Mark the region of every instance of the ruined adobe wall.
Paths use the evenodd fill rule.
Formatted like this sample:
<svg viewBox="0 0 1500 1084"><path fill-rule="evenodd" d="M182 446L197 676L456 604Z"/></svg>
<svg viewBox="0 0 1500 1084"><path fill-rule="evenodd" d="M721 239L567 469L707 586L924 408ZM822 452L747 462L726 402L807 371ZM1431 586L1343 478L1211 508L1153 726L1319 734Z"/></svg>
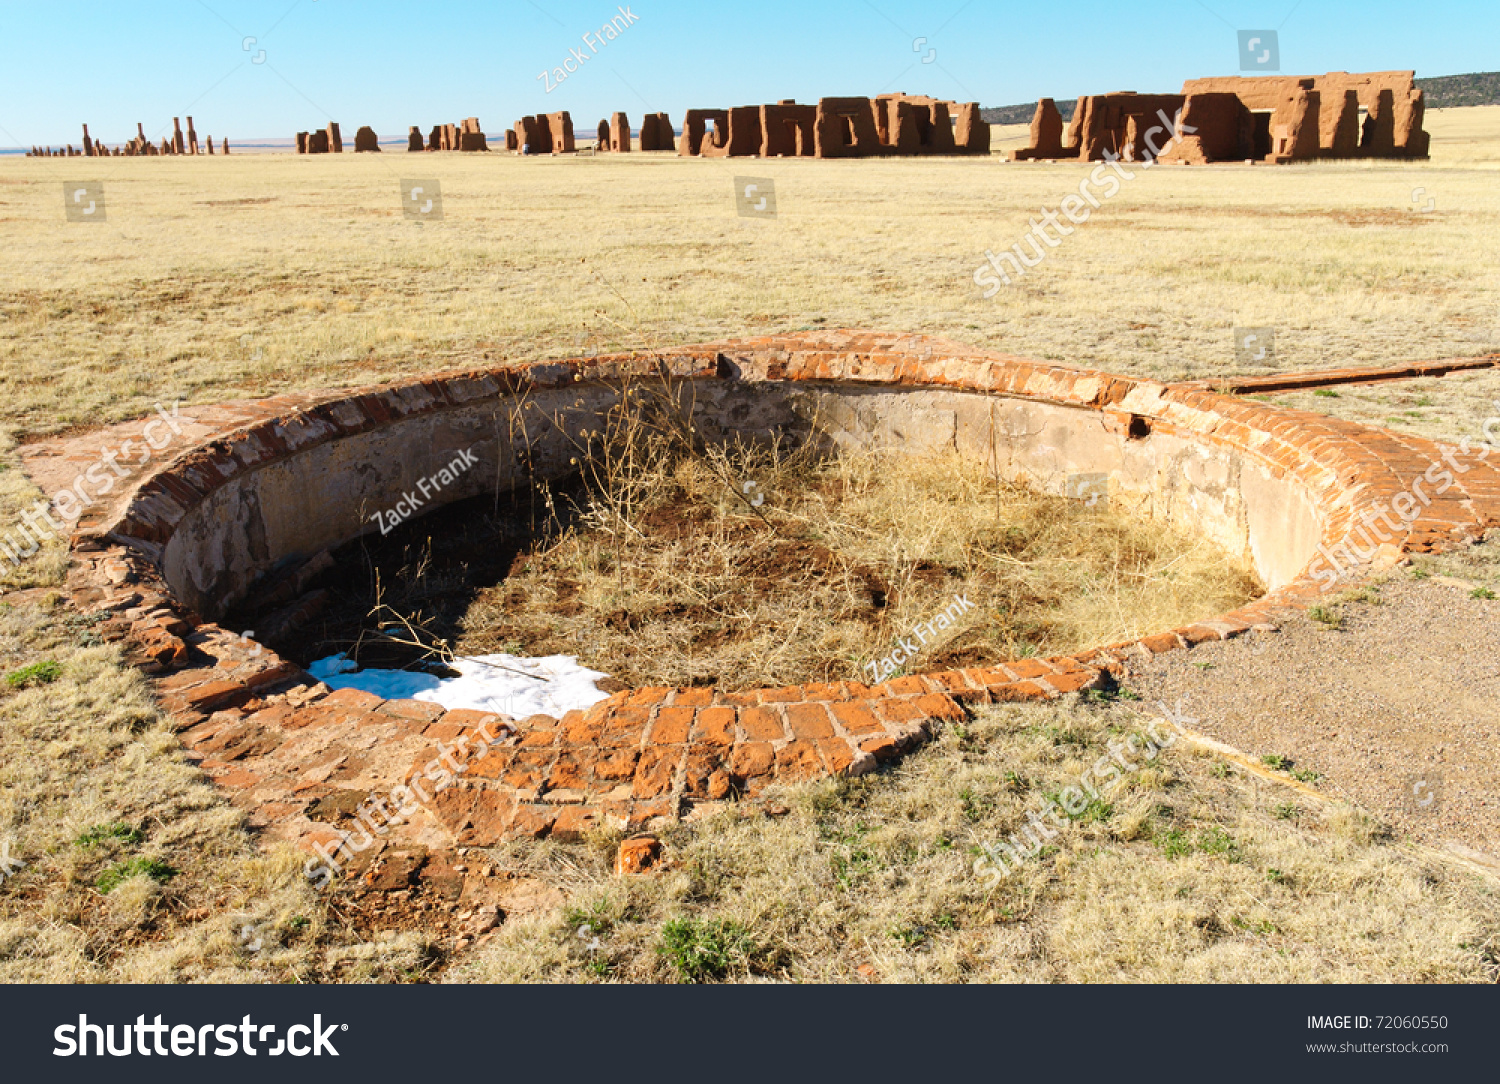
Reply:
<svg viewBox="0 0 1500 1084"><path fill-rule="evenodd" d="M874 97L828 97L814 106L783 100L773 104L735 107L725 110L688 110L678 151L683 156L724 157L764 157L799 156L835 158L920 155L989 155L991 127L981 119L978 105L897 93Z"/></svg>
<svg viewBox="0 0 1500 1084"><path fill-rule="evenodd" d="M1301 91L1314 93L1322 115L1316 127L1316 147L1299 158L1332 157L1422 158L1428 156L1429 138L1422 127L1425 115L1425 96L1416 86L1414 70L1361 73L1332 72L1317 76L1218 77L1188 80L1183 85L1183 94L1225 92L1237 94L1250 110L1277 109L1276 123L1290 123L1283 113ZM1368 112L1363 128L1359 125L1357 110L1361 106ZM1348 93L1353 92L1356 107L1352 115L1348 107Z"/></svg>
<svg viewBox="0 0 1500 1084"><path fill-rule="evenodd" d="M1066 135L1059 137L1061 122L1052 99L1040 99L1032 121L1029 145L1011 152L1011 160L1077 158L1087 161L1101 161L1107 153L1138 160L1149 152L1141 139L1147 125L1159 123L1158 109L1170 117L1182 109L1183 136L1159 160L1182 163L1258 160L1280 163L1326 158L1422 158L1428 155L1429 139L1422 126L1426 106L1411 71L1368 73L1331 72L1322 76L1212 77L1185 81L1181 95L1143 95L1124 93L1080 97ZM1264 146L1257 143L1255 115L1270 111L1269 120L1262 118ZM1362 107L1368 112L1362 125L1357 111Z"/></svg>

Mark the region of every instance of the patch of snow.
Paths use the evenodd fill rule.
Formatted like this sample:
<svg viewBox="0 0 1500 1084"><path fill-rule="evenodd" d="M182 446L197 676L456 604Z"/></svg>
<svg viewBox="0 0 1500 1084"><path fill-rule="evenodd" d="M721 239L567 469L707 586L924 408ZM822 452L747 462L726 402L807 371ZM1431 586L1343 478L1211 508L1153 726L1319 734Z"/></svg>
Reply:
<svg viewBox="0 0 1500 1084"><path fill-rule="evenodd" d="M354 688L388 699L413 699L437 703L448 709L469 709L492 712L520 720L537 713L559 718L568 711L586 709L610 695L596 688L595 681L608 675L582 667L574 656L559 655L537 658L526 658L503 654L456 658L450 666L461 676L447 678L416 671L376 669L362 670L342 653L315 661L307 669L311 675L333 689Z"/></svg>

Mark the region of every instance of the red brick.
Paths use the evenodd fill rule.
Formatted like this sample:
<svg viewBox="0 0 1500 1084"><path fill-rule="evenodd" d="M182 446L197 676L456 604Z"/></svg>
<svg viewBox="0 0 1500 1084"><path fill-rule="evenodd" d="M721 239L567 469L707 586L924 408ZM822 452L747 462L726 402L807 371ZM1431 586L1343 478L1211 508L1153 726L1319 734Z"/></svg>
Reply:
<svg viewBox="0 0 1500 1084"><path fill-rule="evenodd" d="M923 711L910 700L890 698L876 702L876 709L885 722L895 724L918 722L926 717Z"/></svg>
<svg viewBox="0 0 1500 1084"><path fill-rule="evenodd" d="M650 744L681 744L687 742L696 710L689 706L672 706L661 708L651 729L649 739Z"/></svg>
<svg viewBox="0 0 1500 1084"><path fill-rule="evenodd" d="M684 781L683 792L686 796L698 798L709 797L709 780L720 767L722 762L719 748L699 745L689 748L684 764Z"/></svg>
<svg viewBox="0 0 1500 1084"><path fill-rule="evenodd" d="M875 756L878 761L887 761L896 757L899 753L899 747L897 742L889 736L882 735L867 738L860 743L861 750L870 753Z"/></svg>
<svg viewBox="0 0 1500 1084"><path fill-rule="evenodd" d="M184 703L191 709L204 712L209 712L229 703L238 697L247 694L248 690L238 682L228 681L213 681L186 691L183 696Z"/></svg>
<svg viewBox="0 0 1500 1084"><path fill-rule="evenodd" d="M949 697L938 694L928 694L915 699L914 703L928 718L954 720L965 718L965 711Z"/></svg>
<svg viewBox="0 0 1500 1084"><path fill-rule="evenodd" d="M489 779L498 780L504 778L516 755L515 750L505 747L493 746L482 756L475 757L465 776L477 779Z"/></svg>
<svg viewBox="0 0 1500 1084"><path fill-rule="evenodd" d="M642 687L630 693L626 702L632 706L639 706L650 707L665 701L670 693L675 691L667 687Z"/></svg>
<svg viewBox="0 0 1500 1084"><path fill-rule="evenodd" d="M627 820L627 831L633 831L659 818L675 818L677 814L677 800L665 797L654 800L637 802L631 807Z"/></svg>
<svg viewBox="0 0 1500 1084"><path fill-rule="evenodd" d="M835 733L829 719L827 709L820 703L804 703L787 705L786 711L788 723L795 738L803 740L814 740L834 737Z"/></svg>
<svg viewBox="0 0 1500 1084"><path fill-rule="evenodd" d="M436 720L445 714L445 710L441 705L429 702L403 699L386 701L379 709L382 714L415 721L426 722Z"/></svg>
<svg viewBox="0 0 1500 1084"><path fill-rule="evenodd" d="M1018 681L1006 685L991 687L991 696L996 702L1033 700L1047 698L1047 690L1040 685L1033 681Z"/></svg>
<svg viewBox="0 0 1500 1084"><path fill-rule="evenodd" d="M638 733L643 731L649 719L649 709L638 707L617 707L610 710L603 718L606 736L625 733Z"/></svg>
<svg viewBox="0 0 1500 1084"><path fill-rule="evenodd" d="M841 684L819 683L801 685L802 693L801 699L812 701L821 701L842 700L845 695Z"/></svg>
<svg viewBox="0 0 1500 1084"><path fill-rule="evenodd" d="M1162 633L1140 639L1140 644L1153 654L1160 654L1181 649L1181 644L1173 633Z"/></svg>
<svg viewBox="0 0 1500 1084"><path fill-rule="evenodd" d="M1074 692L1092 686L1097 680L1097 674L1084 671L1071 673L1050 675L1042 679L1042 683L1049 686L1059 694Z"/></svg>
<svg viewBox="0 0 1500 1084"><path fill-rule="evenodd" d="M848 767L855 761L855 755L846 741L836 738L817 741L817 746L830 773L837 775L843 774Z"/></svg>
<svg viewBox="0 0 1500 1084"><path fill-rule="evenodd" d="M643 751L634 775L633 796L638 799L657 798L665 795L672 790L676 767L682 755L682 747L660 747L652 746Z"/></svg>
<svg viewBox="0 0 1500 1084"><path fill-rule="evenodd" d="M585 806L568 806L558 810L550 833L552 838L567 840L577 840L582 838L597 825L598 819L594 811Z"/></svg>
<svg viewBox="0 0 1500 1084"><path fill-rule="evenodd" d="M557 817L558 812L555 808L524 804L517 805L507 833L512 836L539 839L549 834Z"/></svg>
<svg viewBox="0 0 1500 1084"><path fill-rule="evenodd" d="M779 741L785 736L783 727L779 719L769 710L757 707L746 707L739 710L739 723L743 728L748 739L754 741Z"/></svg>
<svg viewBox="0 0 1500 1084"><path fill-rule="evenodd" d="M544 729L523 729L517 743L520 747L531 748L548 748L554 745L562 734L562 730Z"/></svg>
<svg viewBox="0 0 1500 1084"><path fill-rule="evenodd" d="M694 707L706 707L712 704L714 699L714 689L710 688L700 687L678 690L672 701L673 706Z"/></svg>
<svg viewBox="0 0 1500 1084"><path fill-rule="evenodd" d="M1004 665L1019 678L1026 679L1038 677L1051 672L1051 668L1040 660L1032 659L1009 660Z"/></svg>
<svg viewBox="0 0 1500 1084"><path fill-rule="evenodd" d="M969 685L961 671L948 671L926 675L928 679L941 687L950 694L956 693L961 694L973 695L976 690Z"/></svg>
<svg viewBox="0 0 1500 1084"><path fill-rule="evenodd" d="M337 689L323 699L322 703L328 705L361 709L366 710L372 710L385 702L382 698L360 690L351 688Z"/></svg>
<svg viewBox="0 0 1500 1084"><path fill-rule="evenodd" d="M601 754L594 764L594 776L596 780L607 781L623 781L633 777L640 757L639 750L632 748L620 748L606 755Z"/></svg>
<svg viewBox="0 0 1500 1084"><path fill-rule="evenodd" d="M451 744L459 737L466 732L466 728L460 724L454 723L445 718L428 724L421 731L422 736L436 742Z"/></svg>
<svg viewBox="0 0 1500 1084"><path fill-rule="evenodd" d="M712 707L700 710L697 715L697 724L694 730L694 739L725 748L732 746L736 738L736 711L729 707Z"/></svg>
<svg viewBox="0 0 1500 1084"><path fill-rule="evenodd" d="M775 755L772 745L767 742L747 742L736 745L729 760L730 771L742 778L762 776L770 773L774 765Z"/></svg>
<svg viewBox="0 0 1500 1084"><path fill-rule="evenodd" d="M561 721L562 740L567 744L584 745L597 745L604 735L604 724L602 720L577 711L572 711L565 714Z"/></svg>
<svg viewBox="0 0 1500 1084"><path fill-rule="evenodd" d="M587 788L590 765L588 759L572 753L561 753L547 774L547 786L549 790L582 790Z"/></svg>
<svg viewBox="0 0 1500 1084"><path fill-rule="evenodd" d="M851 733L858 735L883 732L883 727L868 706L861 702L842 702L830 705L833 715L842 726Z"/></svg>
<svg viewBox="0 0 1500 1084"><path fill-rule="evenodd" d="M262 777L258 774L247 770L234 770L214 778L215 783L225 788L246 789L261 781Z"/></svg>
<svg viewBox="0 0 1500 1084"><path fill-rule="evenodd" d="M813 742L797 740L789 743L776 752L776 776L778 781L786 783L803 781L818 778L824 775L825 771Z"/></svg>
<svg viewBox="0 0 1500 1084"><path fill-rule="evenodd" d="M480 711L469 709L453 709L447 711L439 721L458 725L476 733L486 727L491 735L497 735L506 721L505 717L497 713Z"/></svg>
<svg viewBox="0 0 1500 1084"><path fill-rule="evenodd" d="M516 754L509 768L503 775L504 782L508 785L520 789L531 789L537 787L545 778L552 759L550 751L523 750Z"/></svg>
<svg viewBox="0 0 1500 1084"><path fill-rule="evenodd" d="M800 687L792 686L790 687L774 688L758 690L754 694L757 704L791 703L796 702L802 699Z"/></svg>
<svg viewBox="0 0 1500 1084"><path fill-rule="evenodd" d="M475 792L473 802L469 809L467 826L457 833L457 841L464 846L492 846L501 842L507 836L507 823L516 804L512 795L484 788Z"/></svg>
<svg viewBox="0 0 1500 1084"><path fill-rule="evenodd" d="M912 675L896 679L886 683L886 687L892 695L910 695L927 693L931 691L931 685L921 676Z"/></svg>

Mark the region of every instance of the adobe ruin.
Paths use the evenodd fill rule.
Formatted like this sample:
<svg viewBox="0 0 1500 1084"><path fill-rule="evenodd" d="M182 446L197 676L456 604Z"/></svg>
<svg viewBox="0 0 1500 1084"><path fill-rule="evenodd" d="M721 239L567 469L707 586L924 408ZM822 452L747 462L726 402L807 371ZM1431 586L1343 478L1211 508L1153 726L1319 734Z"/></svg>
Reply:
<svg viewBox="0 0 1500 1084"><path fill-rule="evenodd" d="M685 116L678 155L710 157L765 157L800 156L826 158L923 155L988 155L990 144L990 126L980 118L979 105L897 93L868 98L854 97L822 98L817 105L801 105L790 99L758 106L689 110Z"/></svg>
<svg viewBox="0 0 1500 1084"><path fill-rule="evenodd" d="M370 126L362 126L357 131L355 139L355 153L379 153L378 137Z"/></svg>
<svg viewBox="0 0 1500 1084"><path fill-rule="evenodd" d="M1423 129L1425 94L1415 86L1414 70L1367 73L1332 72L1321 76L1212 77L1185 81L1181 94L1144 95L1128 92L1080 97L1066 134L1053 98L1040 99L1032 121L1028 146L1011 152L1011 160L1155 160L1191 164L1228 161L1257 161L1277 164L1322 159L1382 158L1419 159L1428 157L1429 135ZM1179 123L1182 136L1171 139Z"/></svg>
<svg viewBox="0 0 1500 1084"><path fill-rule="evenodd" d="M517 121L513 129L518 153L529 155L575 153L575 145L573 125L568 110L553 113L524 117ZM507 143L509 149L510 140L508 136Z"/></svg>
<svg viewBox="0 0 1500 1084"><path fill-rule="evenodd" d="M296 138L296 153L301 154L343 153L343 146L339 125L335 122L330 122L325 130L310 132L298 132Z"/></svg>
<svg viewBox="0 0 1500 1084"><path fill-rule="evenodd" d="M668 113L660 112L645 115L642 120L639 139L641 151L676 151L675 135Z"/></svg>
<svg viewBox="0 0 1500 1084"><path fill-rule="evenodd" d="M76 151L70 143L65 150L34 146L27 152L26 157L98 157L180 155L200 156L200 147L192 116L188 116L187 131L184 137L179 118L173 118L174 136L169 139L165 137L159 147L146 138L143 124L138 122L136 136L128 142L111 148L102 141L92 137L87 124L82 125L82 149ZM206 154L213 154L212 149L208 149Z"/></svg>

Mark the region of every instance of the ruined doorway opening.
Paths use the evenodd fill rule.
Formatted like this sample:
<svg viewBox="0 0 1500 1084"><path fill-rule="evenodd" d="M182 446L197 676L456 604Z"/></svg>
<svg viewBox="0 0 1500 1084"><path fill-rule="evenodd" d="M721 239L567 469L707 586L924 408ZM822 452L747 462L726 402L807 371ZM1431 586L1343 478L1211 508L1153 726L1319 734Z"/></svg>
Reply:
<svg viewBox="0 0 1500 1084"><path fill-rule="evenodd" d="M1272 156L1274 146L1270 127L1274 110L1258 110L1252 112L1252 157L1258 161Z"/></svg>

